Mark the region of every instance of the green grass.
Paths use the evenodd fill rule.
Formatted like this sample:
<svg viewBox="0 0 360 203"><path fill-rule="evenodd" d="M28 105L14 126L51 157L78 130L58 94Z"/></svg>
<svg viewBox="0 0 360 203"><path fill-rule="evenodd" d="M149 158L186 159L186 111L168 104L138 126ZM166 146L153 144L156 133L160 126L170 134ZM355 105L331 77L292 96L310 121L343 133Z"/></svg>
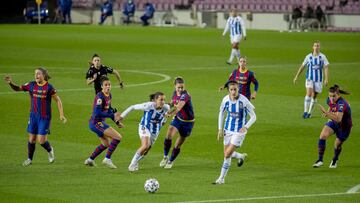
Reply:
<svg viewBox="0 0 360 203"><path fill-rule="evenodd" d="M218 177L223 158L222 143L216 141L218 108L225 92L218 92L217 88L224 83L233 68L224 65L230 51L228 38L221 40L221 31L213 29L76 26L62 26L0 25L0 77L10 73L17 85L33 80L33 69L38 66L46 66L53 77L50 82L59 90L68 122L65 126L59 122L57 107L53 103L53 117L49 139L55 149L56 162L50 166L47 162L47 153L37 144L33 165L25 168L20 165L26 157L27 126L29 99L26 93L12 93L6 82L0 83L0 137L1 141L0 166L0 202L169 202L320 194L343 193L360 183L359 119L360 115L360 58L360 35L351 33L282 33L270 31L249 31L247 41L241 44L241 52L248 57L248 67L255 72L260 85L257 99L253 101L258 118L239 151L249 153L249 158L241 169L233 162L224 186L214 186L210 184ZM82 163L99 143L96 135L89 130L87 123L92 110L93 88L85 85L85 75L90 57L97 52L102 58L102 62L119 70L127 86L124 90L113 87L113 106L121 111L130 105L147 101L149 94L156 91L164 91L169 99L173 89L171 80L156 84L139 86L139 84L165 79L159 75L142 74L141 71L167 75L172 78L179 75L185 77L187 88L192 95L196 121L192 135L186 142L172 170L164 170L158 167L162 154L163 140L167 125L162 131L157 142L147 157L141 161L140 172L128 173L127 166L140 143L136 128L143 112L133 112L125 121L126 128L119 130L124 139L113 155L113 161L119 167L116 171L105 168L100 164L103 154L97 159L98 167L88 168ZM330 84L337 83L343 88L351 91L352 95L346 97L352 108L354 127L350 137L344 145L337 170L327 168L333 153L334 135L328 140L324 167L320 169L310 168L317 157L317 142L319 134L326 120L320 117L320 111L316 108L312 119L306 120L301 119L305 91L303 74L295 87L292 83L293 76L304 58L311 51L313 40L321 40L323 50L330 62ZM360 198L360 193L349 195L290 197L266 200L270 202L357 202ZM161 189L154 195L144 193L143 186L146 179L152 177L158 178ZM319 98L319 103L325 105L326 88ZM264 202L256 199L250 202Z"/></svg>

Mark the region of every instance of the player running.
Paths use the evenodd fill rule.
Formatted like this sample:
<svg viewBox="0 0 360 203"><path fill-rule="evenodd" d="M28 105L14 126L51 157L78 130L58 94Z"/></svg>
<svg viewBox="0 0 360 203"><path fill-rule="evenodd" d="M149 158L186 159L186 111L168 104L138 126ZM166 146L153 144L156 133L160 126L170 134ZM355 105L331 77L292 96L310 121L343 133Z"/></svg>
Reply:
<svg viewBox="0 0 360 203"><path fill-rule="evenodd" d="M121 115L121 119L125 118L131 111L136 110L140 110L144 111L143 116L139 124L138 130L141 141L141 145L138 149L133 157L128 169L131 172L138 170L138 163L149 151L155 142L159 134L161 127L165 124L166 120L166 113L169 111L170 107L168 104L165 104L165 95L161 92L157 92L150 95L150 102L147 102L140 104L133 105L127 108Z"/></svg>
<svg viewBox="0 0 360 203"><path fill-rule="evenodd" d="M225 62L230 65L231 65L233 60L236 55L237 59L238 60L239 60L241 55L240 56L239 44L242 39L246 41L246 33L245 24L242 18L237 14L236 10L232 9L230 12L230 15L226 23L225 28L222 34L224 37L228 30L230 33L230 39L232 48L231 53L229 59Z"/></svg>
<svg viewBox="0 0 360 203"><path fill-rule="evenodd" d="M106 65L101 64L101 60L99 55L95 54L94 54L92 58L92 62L88 63L90 64L89 70L87 71L86 78L87 85L94 83L95 93L96 94L102 91L101 86L100 78L103 76L107 76L108 73L113 74L115 74L121 88L123 88L123 82L118 71L110 67L104 66Z"/></svg>
<svg viewBox="0 0 360 203"><path fill-rule="evenodd" d="M172 101L170 105L174 107L168 114L168 117L175 115L168 129L167 134L164 141L164 157L160 163L160 167L164 167L166 169L172 168L174 161L180 152L181 145L185 142L186 138L190 136L192 129L194 125L195 118L190 94L185 90L185 83L183 77L177 77L174 81L175 90L173 94ZM172 139L179 131L179 136L177 139L170 158L168 156L172 143Z"/></svg>
<svg viewBox="0 0 360 203"><path fill-rule="evenodd" d="M120 122L120 113L111 107L111 101L112 97L111 93L111 84L109 80L106 76L102 76L100 80L102 91L98 93L95 97L93 105L93 112L91 117L89 121L89 126L90 130L96 133L101 143L94 151L89 158L85 160L85 165L92 166L96 166L94 159L106 149L108 148L106 155L102 163L106 166L113 169L118 168L112 163L111 156L116 149L122 138L119 132L118 132L107 124L105 122L105 118L111 118L120 128L122 125Z"/></svg>
<svg viewBox="0 0 360 203"><path fill-rule="evenodd" d="M55 159L53 147L50 144L46 135L50 134L51 110L51 99L54 99L57 104L59 115L60 120L64 123L67 121L64 115L62 103L60 97L56 93L56 89L47 81L51 78L46 69L42 67L35 69L35 81L32 81L21 86L14 84L10 76L6 76L4 79L10 86L14 91L25 91L29 92L31 102L29 122L28 123L27 132L29 133L28 150L28 158L23 162L23 166L28 166L32 164L33 157L35 150L36 142L36 138L39 143L48 153L48 159L50 163L53 163Z"/></svg>
<svg viewBox="0 0 360 203"><path fill-rule="evenodd" d="M220 110L218 120L218 134L217 138L218 140L222 137L224 137L224 160L219 178L212 184L224 184L226 175L230 167L231 163L231 158L238 158L238 166L242 165L244 160L247 155L246 153L242 154L234 151L241 146L249 129L256 120L256 115L254 111L255 107L252 105L248 99L239 93L238 89L238 85L236 81L229 81L226 86L227 86L229 93L230 94L224 97L220 106ZM224 130L223 128L224 114L225 110L227 115L225 121ZM250 116L250 120L246 121L247 114L251 115Z"/></svg>
<svg viewBox="0 0 360 203"><path fill-rule="evenodd" d="M228 81L236 81L239 85L239 93L244 96L247 97L248 100L257 98L256 97L259 86L259 84L255 76L254 72L251 71L246 68L246 58L242 57L241 57L238 64L239 64L237 69L234 69L229 78ZM254 91L252 94L250 88L252 82L254 85ZM228 83L225 83L225 85L220 87L219 90L220 91L224 89Z"/></svg>
<svg viewBox="0 0 360 203"><path fill-rule="evenodd" d="M323 164L323 156L325 151L326 145L326 140L331 134L336 134L336 139L334 145L334 156L328 168L336 168L337 166L338 158L340 154L342 149L342 145L346 140L349 136L351 131L352 125L351 109L349 103L345 99L340 96L340 94L351 94L341 89L338 85L333 85L335 86L329 88L327 103L329 107L328 112L323 106L319 105L321 110L326 118L330 119L325 125L322 130L320 136L318 143L318 151L319 157L313 166L315 168L321 167Z"/></svg>
<svg viewBox="0 0 360 203"><path fill-rule="evenodd" d="M305 119L310 118L314 105L316 101L317 94L322 92L322 86L323 82L326 87L328 83L328 70L329 62L324 54L320 52L320 41L315 41L313 45L313 52L307 55L304 60L302 64L299 68L293 81L296 85L298 77L302 72L306 66L307 67L305 84L306 90L306 95L304 101L304 109L303 118ZM322 79L324 75L324 80Z"/></svg>

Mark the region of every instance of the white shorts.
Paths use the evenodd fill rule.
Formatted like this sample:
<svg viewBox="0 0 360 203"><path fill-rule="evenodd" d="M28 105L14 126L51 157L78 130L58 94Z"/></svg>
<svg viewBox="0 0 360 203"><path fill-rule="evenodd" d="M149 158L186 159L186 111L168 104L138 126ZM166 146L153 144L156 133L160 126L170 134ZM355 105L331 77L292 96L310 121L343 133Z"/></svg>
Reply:
<svg viewBox="0 0 360 203"><path fill-rule="evenodd" d="M237 146L235 147L240 147L242 144L245 138L246 134L246 132L244 133L236 132L224 131L224 142L223 140L224 145L228 145L231 144Z"/></svg>
<svg viewBox="0 0 360 203"><path fill-rule="evenodd" d="M240 35L233 35L235 36L230 36L230 38L231 44L236 43L240 43L242 36Z"/></svg>
<svg viewBox="0 0 360 203"><path fill-rule="evenodd" d="M307 79L306 78L305 85L306 89L311 88L312 90L313 88L316 93L321 93L322 91L322 82L315 82L311 80Z"/></svg>
<svg viewBox="0 0 360 203"><path fill-rule="evenodd" d="M158 136L158 134L155 135L150 133L150 131L145 127L141 125L140 124L138 130L140 139L142 139L144 137L149 137L150 139L150 143L152 146L155 142Z"/></svg>

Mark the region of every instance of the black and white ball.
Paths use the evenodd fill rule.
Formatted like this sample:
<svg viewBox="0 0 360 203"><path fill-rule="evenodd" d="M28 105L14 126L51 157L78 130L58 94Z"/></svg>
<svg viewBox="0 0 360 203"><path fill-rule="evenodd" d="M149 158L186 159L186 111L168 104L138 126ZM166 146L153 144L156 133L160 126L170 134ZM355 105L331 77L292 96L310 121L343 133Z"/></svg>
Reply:
<svg viewBox="0 0 360 203"><path fill-rule="evenodd" d="M146 181L144 185L144 188L146 192L150 193L154 193L158 190L160 186L158 181L156 179L152 178L147 180Z"/></svg>

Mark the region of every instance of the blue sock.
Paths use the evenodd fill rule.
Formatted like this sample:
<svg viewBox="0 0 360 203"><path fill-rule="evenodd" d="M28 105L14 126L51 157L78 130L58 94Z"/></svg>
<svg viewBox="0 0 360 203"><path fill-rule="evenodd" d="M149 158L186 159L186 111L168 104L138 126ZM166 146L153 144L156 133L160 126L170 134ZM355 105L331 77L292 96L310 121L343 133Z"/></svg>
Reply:
<svg viewBox="0 0 360 203"><path fill-rule="evenodd" d="M171 163L173 161L174 161L180 152L180 148L173 148L172 154L170 158Z"/></svg>
<svg viewBox="0 0 360 203"><path fill-rule="evenodd" d="M50 144L47 140L46 142L40 145L48 152L50 152L52 149Z"/></svg>
<svg viewBox="0 0 360 203"><path fill-rule="evenodd" d="M32 143L28 142L28 159L32 160L33 158L34 153L36 144L34 143Z"/></svg>
<svg viewBox="0 0 360 203"><path fill-rule="evenodd" d="M120 142L120 140L114 139L113 139L108 149L106 156L106 158L110 159L112 154L115 150L117 146Z"/></svg>
<svg viewBox="0 0 360 203"><path fill-rule="evenodd" d="M91 159L93 160L104 151L107 147L102 144L100 144L94 151L91 155L90 158Z"/></svg>
<svg viewBox="0 0 360 203"><path fill-rule="evenodd" d="M164 144L164 156L168 156L168 154L170 150L172 144L172 140L170 139L166 139L165 137Z"/></svg>
<svg viewBox="0 0 360 203"><path fill-rule="evenodd" d="M333 160L336 161L337 161L342 149L341 145L340 147L336 148L334 148L334 155Z"/></svg>
<svg viewBox="0 0 360 203"><path fill-rule="evenodd" d="M318 151L319 159L317 160L322 161L323 161L323 157L326 147L326 140L320 139L319 138L318 145Z"/></svg>

